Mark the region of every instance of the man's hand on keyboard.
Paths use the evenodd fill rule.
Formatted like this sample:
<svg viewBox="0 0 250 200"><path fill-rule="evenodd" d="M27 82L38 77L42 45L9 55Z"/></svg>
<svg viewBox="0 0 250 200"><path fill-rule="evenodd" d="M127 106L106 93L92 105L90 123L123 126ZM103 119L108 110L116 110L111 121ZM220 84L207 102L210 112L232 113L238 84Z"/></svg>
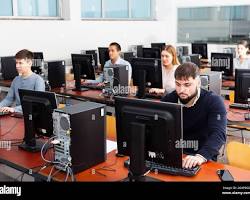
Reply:
<svg viewBox="0 0 250 200"><path fill-rule="evenodd" d="M197 165L201 165L207 161L202 157L203 156L197 155L193 156L190 155L186 156L183 160L183 168L192 168L196 166Z"/></svg>
<svg viewBox="0 0 250 200"><path fill-rule="evenodd" d="M14 108L8 107L2 107L1 109L0 107L0 112L7 112L14 113Z"/></svg>

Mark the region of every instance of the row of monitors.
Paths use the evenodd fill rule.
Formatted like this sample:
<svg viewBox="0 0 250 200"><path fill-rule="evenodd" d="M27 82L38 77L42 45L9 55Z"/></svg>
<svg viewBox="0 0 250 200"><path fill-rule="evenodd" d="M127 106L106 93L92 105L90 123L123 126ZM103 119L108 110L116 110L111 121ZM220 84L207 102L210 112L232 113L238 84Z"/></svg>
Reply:
<svg viewBox="0 0 250 200"><path fill-rule="evenodd" d="M158 88L162 88L161 64L160 59L144 58L134 58L130 61L133 68L132 72L133 80L134 84L140 86L141 83L142 91L144 86ZM75 85L79 88L81 84L80 83L81 78L84 79L95 79L95 68L93 65L93 56L89 54L72 54L72 61L75 78L79 83ZM49 83L51 88L62 87L65 83L65 61L53 61L48 63L48 77ZM217 53L212 53L212 65L211 69L214 71L224 71L226 75L232 75L233 71L233 54ZM2 73L6 79L11 79L7 76L15 76L15 71L16 72L14 59L10 57L6 57L1 59L2 63ZM141 75L140 71L147 71L145 80L141 80ZM244 85L248 85L246 83L242 83L242 88L246 88L245 91L248 91L248 88ZM237 100L237 102L241 101L245 101L243 96L242 99L244 100ZM12 65L14 70L10 70ZM8 73L4 73L6 69ZM244 96L248 96L244 94Z"/></svg>

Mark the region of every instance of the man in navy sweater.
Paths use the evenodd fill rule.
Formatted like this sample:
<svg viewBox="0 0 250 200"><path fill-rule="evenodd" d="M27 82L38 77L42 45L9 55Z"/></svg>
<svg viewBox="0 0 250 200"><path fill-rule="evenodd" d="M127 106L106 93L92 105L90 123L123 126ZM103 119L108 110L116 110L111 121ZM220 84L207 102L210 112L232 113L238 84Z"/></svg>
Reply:
<svg viewBox="0 0 250 200"><path fill-rule="evenodd" d="M189 154L183 161L183 168L191 168L206 162L209 160L215 160L216 162L221 146L226 142L226 125L227 121L226 114L226 110L223 101L221 97L213 93L200 88L199 68L193 63L184 63L177 68L175 72L175 76L176 90L162 98L162 101L183 104L183 141L195 141L198 143L198 147L184 148L184 153Z"/></svg>

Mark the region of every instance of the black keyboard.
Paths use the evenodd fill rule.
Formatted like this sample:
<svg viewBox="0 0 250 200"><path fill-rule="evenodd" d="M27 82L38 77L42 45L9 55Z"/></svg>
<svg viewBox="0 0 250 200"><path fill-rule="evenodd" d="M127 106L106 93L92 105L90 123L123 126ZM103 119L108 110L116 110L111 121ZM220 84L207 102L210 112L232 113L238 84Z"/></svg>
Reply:
<svg viewBox="0 0 250 200"><path fill-rule="evenodd" d="M250 104L235 103L234 103L233 103L228 106L231 108L235 108L245 110L250 109Z"/></svg>
<svg viewBox="0 0 250 200"><path fill-rule="evenodd" d="M179 168L171 167L161 164L149 161L146 161L146 169L151 171L154 172L163 173L178 176L185 176L189 177L194 176L197 174L201 167L197 165L196 167L189 169L183 168ZM127 160L124 162L124 166L128 168L129 166L129 160Z"/></svg>
<svg viewBox="0 0 250 200"><path fill-rule="evenodd" d="M162 99L163 95L161 94L151 93L147 93L145 94L146 98L160 99Z"/></svg>
<svg viewBox="0 0 250 200"><path fill-rule="evenodd" d="M80 87L85 88L86 88L94 90L100 90L104 89L104 86L99 86L95 84L87 84Z"/></svg>

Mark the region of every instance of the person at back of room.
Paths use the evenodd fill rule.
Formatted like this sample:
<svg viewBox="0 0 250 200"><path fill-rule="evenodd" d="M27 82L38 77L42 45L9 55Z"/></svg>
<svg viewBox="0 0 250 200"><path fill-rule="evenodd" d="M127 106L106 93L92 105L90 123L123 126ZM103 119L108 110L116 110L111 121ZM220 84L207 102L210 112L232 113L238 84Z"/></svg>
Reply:
<svg viewBox="0 0 250 200"><path fill-rule="evenodd" d="M237 53L238 57L234 59L234 69L250 69L250 43L246 40L242 40L238 42L237 47Z"/></svg>
<svg viewBox="0 0 250 200"><path fill-rule="evenodd" d="M126 65L128 68L128 85L130 85L131 81L132 73L132 69L131 64L127 61L121 58L120 55L121 51L121 47L120 44L116 43L117 42L112 42L109 46L109 50L108 48L109 54L110 60L109 60L105 63L104 68L114 65ZM85 81L86 84L91 83L100 85L104 85L104 77L102 73L100 76L95 79L97 80L89 80Z"/></svg>
<svg viewBox="0 0 250 200"><path fill-rule="evenodd" d="M178 62L177 54L175 48L171 45L167 45L162 49L161 53L162 71L162 80L163 88L151 88L149 91L149 93L153 93L160 94L169 93L175 90L175 81L174 74L176 69L179 65L179 60Z"/></svg>

